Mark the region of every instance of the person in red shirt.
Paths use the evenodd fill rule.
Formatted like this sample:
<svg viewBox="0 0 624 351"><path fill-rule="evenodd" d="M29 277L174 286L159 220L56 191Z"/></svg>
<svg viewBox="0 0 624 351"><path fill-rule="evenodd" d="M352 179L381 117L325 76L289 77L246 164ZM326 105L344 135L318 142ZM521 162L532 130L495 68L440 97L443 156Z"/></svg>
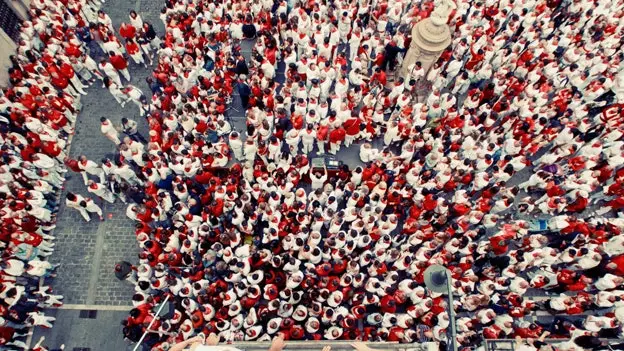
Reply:
<svg viewBox="0 0 624 351"><path fill-rule="evenodd" d="M373 83L373 82L377 82L383 86L384 87L386 86L387 82L387 77L386 73L379 67L375 69L375 72L371 78L370 82Z"/></svg>
<svg viewBox="0 0 624 351"><path fill-rule="evenodd" d="M60 161L61 161L65 158L65 154L63 150L59 147L58 143L50 141L45 141L42 145L42 152L51 157L55 157Z"/></svg>
<svg viewBox="0 0 624 351"><path fill-rule="evenodd" d="M130 75L128 69L128 63L126 59L120 54L116 55L113 51L109 52L109 60L113 67L122 74L127 81L130 81Z"/></svg>
<svg viewBox="0 0 624 351"><path fill-rule="evenodd" d="M51 75L51 84L56 88L60 90L65 90L69 85L69 80L65 77L56 72L52 72ZM78 93L75 94L78 95Z"/></svg>
<svg viewBox="0 0 624 351"><path fill-rule="evenodd" d="M143 64L146 68L148 67L143 55L143 53L141 49L137 43L132 39L127 39L126 42L125 46L127 54L132 58L137 65L139 64ZM152 64L151 61L150 64Z"/></svg>
<svg viewBox="0 0 624 351"><path fill-rule="evenodd" d="M470 49L471 55L470 59L466 62L465 67L466 70L472 70L475 66L483 61L485 53L482 49L479 49L475 52L472 45Z"/></svg>
<svg viewBox="0 0 624 351"><path fill-rule="evenodd" d="M119 30L119 34L126 40L133 39L136 37L136 28L130 24L125 23L121 23Z"/></svg>
<svg viewBox="0 0 624 351"><path fill-rule="evenodd" d="M605 268L613 274L620 276L624 276L624 255L619 255L611 258L609 260Z"/></svg>
<svg viewBox="0 0 624 351"><path fill-rule="evenodd" d="M354 112L349 119L344 122L343 127L345 130L345 147L349 147L358 136L360 133L360 129L361 121L358 113Z"/></svg>
<svg viewBox="0 0 624 351"><path fill-rule="evenodd" d="M329 135L330 150L329 152L334 155L338 152L342 143L345 139L346 135L345 129L341 127L338 127L330 132Z"/></svg>
<svg viewBox="0 0 624 351"><path fill-rule="evenodd" d="M325 152L325 146L329 136L329 128L328 124L326 120L322 120L317 130L317 145L319 150L318 154L323 155Z"/></svg>
<svg viewBox="0 0 624 351"><path fill-rule="evenodd" d="M66 46L65 51L66 55L71 57L78 58L82 56L82 52L80 48L80 47L77 46L70 43L64 43Z"/></svg>
<svg viewBox="0 0 624 351"><path fill-rule="evenodd" d="M57 65L59 68L58 72L64 77L68 79L70 84L74 90L83 95L86 95L86 92L84 90L85 87L76 75L72 65L66 62L57 61Z"/></svg>
<svg viewBox="0 0 624 351"><path fill-rule="evenodd" d="M496 255L501 255L505 254L508 250L509 240L508 242L508 237L504 235L496 235L498 236L494 236L489 239L491 248L493 253Z"/></svg>

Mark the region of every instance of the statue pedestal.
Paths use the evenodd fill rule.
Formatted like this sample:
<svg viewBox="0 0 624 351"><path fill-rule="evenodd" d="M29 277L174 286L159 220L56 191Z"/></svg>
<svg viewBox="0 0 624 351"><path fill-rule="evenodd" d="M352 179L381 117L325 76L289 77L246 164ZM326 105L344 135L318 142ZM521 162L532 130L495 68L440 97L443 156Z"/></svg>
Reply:
<svg viewBox="0 0 624 351"><path fill-rule="evenodd" d="M417 23L413 28L411 33L412 39L410 46L406 54L399 72L399 76L407 80L408 73L408 67L418 61L420 61L425 72L428 72L430 68L439 57L444 50L451 42L451 35L450 30L447 24L436 24L431 18L427 18Z"/></svg>

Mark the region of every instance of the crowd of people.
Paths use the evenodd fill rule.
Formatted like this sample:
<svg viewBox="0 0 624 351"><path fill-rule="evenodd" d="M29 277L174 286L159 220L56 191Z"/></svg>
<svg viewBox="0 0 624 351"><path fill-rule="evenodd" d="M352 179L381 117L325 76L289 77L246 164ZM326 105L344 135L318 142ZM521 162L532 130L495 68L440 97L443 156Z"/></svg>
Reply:
<svg viewBox="0 0 624 351"><path fill-rule="evenodd" d="M46 323L37 306L25 305L36 277L53 275L53 268L37 258L52 252L54 214L65 166L81 175L92 198L69 192L64 201L89 221L92 212L104 219L93 198L128 203L126 215L137 222L135 235L141 250L138 263L118 275L135 283L134 308L122 325L125 337L136 342L146 332L145 349L163 350L201 335L216 334L221 340L322 339L447 343L450 322L445 297L425 289L423 272L436 263L450 269L456 304L457 341L463 348L476 348L485 339L520 337L522 350L550 350L543 337L568 339L555 347L562 350L602 349L604 338L620 338L624 319L624 215L624 132L622 68L623 1L525 0L430 2L348 0L311 2L281 1L167 0L160 16L167 31L160 37L135 13L118 30L122 45L107 15L97 11L98 2L34 0L31 23L25 23L3 103L2 194L5 243L1 294L8 328ZM149 124L149 135L141 135L136 121L126 115L119 126L102 116L101 133L119 148L113 159L67 158L63 150L77 112L73 99L98 78L122 106L132 100ZM432 15L435 5L455 8L447 18L454 40L427 72L420 62L401 69L413 24ZM340 155L341 148L358 148L362 166L330 170L311 161L318 155ZM128 60L156 67L148 82L152 98L120 79L129 80ZM246 128L236 131L227 116L234 99L244 106ZM98 43L103 59L97 65L85 50L88 40ZM155 307L166 299L173 305L169 314L156 318ZM554 315L548 324L530 318L539 310ZM241 49L241 41L254 42L250 58ZM31 318L10 319L23 307ZM422 87L430 87L431 93L421 97Z"/></svg>
<svg viewBox="0 0 624 351"><path fill-rule="evenodd" d="M136 170L111 189L134 188L127 215L137 221L136 234L142 253L131 278L136 280L135 308L124 323L124 334L136 341L154 317L152 308L168 295L175 308L171 315L154 321L145 343L155 351L200 334L216 333L224 340L269 340L280 333L287 339L350 339L448 343L449 320L445 297L424 289L423 272L431 264L442 264L452 271L459 344L474 348L484 338L569 338L559 349L600 348L599 338L619 338L624 317L622 255L622 160L621 67L622 2L539 1L459 2L448 20L453 32L453 43L427 73L418 61L401 78L395 72L409 44L412 24L432 14L432 3L347 1L296 3L279 2L169 1L161 13L165 29L150 86L153 94L147 115L150 130L147 144L126 139L120 148L132 150L112 167L129 167ZM334 154L361 141L360 158L365 165L332 173L311 164L313 155ZM225 115L235 92L246 111L246 130L233 130ZM537 311L550 311L557 319L545 324L523 318ZM250 59L240 50L239 40L254 40ZM535 217L547 219L546 230L532 231ZM527 292L550 292L550 297L533 300ZM431 85L431 94L422 98L416 92L424 85ZM550 347L537 341L522 346L533 349ZM383 148L373 148L373 139L383 139Z"/></svg>
<svg viewBox="0 0 624 351"><path fill-rule="evenodd" d="M10 350L30 349L26 341L35 326L51 328L55 318L44 314L44 309L62 305L63 297L52 290L50 281L59 265L49 263L46 258L54 252L54 231L60 195L67 170L63 165L69 140L74 131L74 125L80 109L79 96L86 94L84 89L102 75L90 53L94 47L90 41L107 42L106 37L116 38L107 16L99 10L102 3L98 0L33 0L30 4L29 19L20 23L16 52L10 56L9 86L0 91L0 216L2 220L0 243L1 260L0 265L0 348ZM47 350L42 338L32 350L43 351Z"/></svg>

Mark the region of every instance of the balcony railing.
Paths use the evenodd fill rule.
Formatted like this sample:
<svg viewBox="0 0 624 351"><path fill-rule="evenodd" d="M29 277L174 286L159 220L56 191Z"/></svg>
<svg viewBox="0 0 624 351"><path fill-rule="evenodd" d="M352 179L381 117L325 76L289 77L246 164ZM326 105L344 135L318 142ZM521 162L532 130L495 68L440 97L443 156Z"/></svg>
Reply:
<svg viewBox="0 0 624 351"><path fill-rule="evenodd" d="M306 341L288 341L285 350L288 351L320 351L326 346L331 346L331 351L354 351L354 347L350 345L355 341L341 340L322 340L316 341L308 340ZM410 344L391 342L371 342L365 344L372 348L379 350L401 351L405 351L416 348L414 344ZM239 342L233 342L227 345L246 351L267 351L272 342L249 342L241 341Z"/></svg>
<svg viewBox="0 0 624 351"><path fill-rule="evenodd" d="M485 351L512 351L516 349L516 345L517 341L514 339L485 339ZM570 341L570 339L564 338L546 338L542 342L555 345ZM609 345L610 344L622 343L624 340L620 339L599 339L603 341L607 341Z"/></svg>

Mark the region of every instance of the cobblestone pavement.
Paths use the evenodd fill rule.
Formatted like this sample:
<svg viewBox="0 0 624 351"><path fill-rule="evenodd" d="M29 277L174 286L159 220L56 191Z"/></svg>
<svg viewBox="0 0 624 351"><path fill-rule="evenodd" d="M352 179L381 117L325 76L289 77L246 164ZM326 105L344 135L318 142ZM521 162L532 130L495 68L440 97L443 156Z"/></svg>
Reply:
<svg viewBox="0 0 624 351"><path fill-rule="evenodd" d="M62 264L57 277L53 282L54 289L60 294L65 295L65 304L129 305L132 294L131 286L116 279L113 273L114 264L121 259L136 262L138 251L133 229L134 223L125 216L125 207L122 203L106 204L99 202L105 214L105 221L101 222L95 217L91 222L85 222L78 212L61 206L55 233L57 237L55 253L49 258L53 262ZM112 157L115 146L99 132L99 118L105 116L115 123L119 123L122 117L132 118L139 122L141 131L146 134L148 125L138 115L138 109L131 103L122 108L99 82L87 89L88 94L82 98L82 110L77 120L76 131L71 144L70 157L85 155L90 159L99 163L103 157ZM135 3L119 0L108 0L102 8L111 16L116 29L122 21L128 21L128 13L135 8ZM156 8L160 1L140 1L140 13L144 20L152 22L160 34L163 30L162 23L158 17L159 9ZM151 72L151 68L130 64L131 83L145 92L149 92L145 79ZM68 190L85 196L89 195L80 175L70 171L63 197Z"/></svg>

